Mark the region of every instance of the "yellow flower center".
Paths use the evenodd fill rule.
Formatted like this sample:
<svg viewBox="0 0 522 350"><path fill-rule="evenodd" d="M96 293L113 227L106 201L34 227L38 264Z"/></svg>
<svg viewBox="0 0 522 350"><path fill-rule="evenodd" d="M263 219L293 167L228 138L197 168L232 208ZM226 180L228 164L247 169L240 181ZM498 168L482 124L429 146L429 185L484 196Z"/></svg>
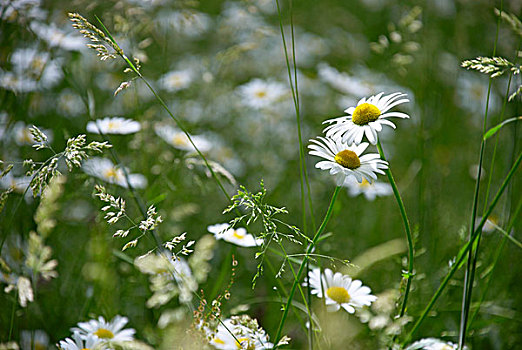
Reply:
<svg viewBox="0 0 522 350"><path fill-rule="evenodd" d="M350 299L351 298L348 292L345 288L334 286L336 287L331 287L327 289L326 293L329 298L340 304L347 303Z"/></svg>
<svg viewBox="0 0 522 350"><path fill-rule="evenodd" d="M28 128L24 129L23 128L22 134L20 140L22 142L28 143L32 143L33 141L32 135L31 134Z"/></svg>
<svg viewBox="0 0 522 350"><path fill-rule="evenodd" d="M372 104L364 103L356 107L352 115L352 120L354 124L361 125L365 125L373 121L377 120L381 113L381 112L377 107Z"/></svg>
<svg viewBox="0 0 522 350"><path fill-rule="evenodd" d="M110 169L109 169L104 173L105 177L110 179L118 177L117 176L117 174L116 169L112 168Z"/></svg>
<svg viewBox="0 0 522 350"><path fill-rule="evenodd" d="M108 123L107 126L108 129L111 130L117 127L118 123L112 122L112 121Z"/></svg>
<svg viewBox="0 0 522 350"><path fill-rule="evenodd" d="M267 97L265 96L267 95L266 91L260 90L261 91L257 91L255 94L256 97L261 98Z"/></svg>
<svg viewBox="0 0 522 350"><path fill-rule="evenodd" d="M173 137L172 142L174 145L181 146L187 145L187 141L183 134L178 134Z"/></svg>
<svg viewBox="0 0 522 350"><path fill-rule="evenodd" d="M366 188L371 186L371 185L367 180L363 178L363 180L358 186L362 188Z"/></svg>
<svg viewBox="0 0 522 350"><path fill-rule="evenodd" d="M246 236L239 234L238 234L237 230L234 230L233 233L233 235L235 238L242 239Z"/></svg>
<svg viewBox="0 0 522 350"><path fill-rule="evenodd" d="M360 167L360 160L356 153L350 150L344 150L337 153L334 158L335 162L346 168L351 169L355 169L359 167Z"/></svg>
<svg viewBox="0 0 522 350"><path fill-rule="evenodd" d="M238 338L236 342L237 349L244 349L248 350L252 349L253 350L255 349L254 345L250 339L246 337L242 337L244 338ZM245 346L247 347L242 347Z"/></svg>
<svg viewBox="0 0 522 350"><path fill-rule="evenodd" d="M225 343L224 341L218 338L214 338L214 342L218 343L219 344L224 345Z"/></svg>
<svg viewBox="0 0 522 350"><path fill-rule="evenodd" d="M110 330L102 328L100 328L93 334L95 335L102 339L110 339L114 338L114 335Z"/></svg>

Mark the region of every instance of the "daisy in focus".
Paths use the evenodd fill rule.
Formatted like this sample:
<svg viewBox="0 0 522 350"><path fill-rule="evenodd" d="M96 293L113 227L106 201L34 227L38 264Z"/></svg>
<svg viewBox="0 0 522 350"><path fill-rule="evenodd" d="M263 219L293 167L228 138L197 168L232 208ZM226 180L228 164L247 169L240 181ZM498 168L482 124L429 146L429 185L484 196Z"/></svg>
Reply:
<svg viewBox="0 0 522 350"><path fill-rule="evenodd" d="M169 125L163 125L157 124L155 127L155 133L165 141L175 148L186 151L195 151L195 149L184 132ZM201 152L205 152L209 151L212 147L211 142L207 140L204 136L198 135L191 135L191 138L195 145Z"/></svg>
<svg viewBox="0 0 522 350"><path fill-rule="evenodd" d="M324 121L331 125L324 129L326 136L335 139L339 139L351 145L354 144L359 145L362 141L364 134L369 142L375 145L378 140L377 133L381 131L384 124L396 128L395 124L387 119L391 117L410 118L407 114L400 112L387 112L392 108L403 103L409 102L405 94L397 92L383 97L383 93L359 100L357 106L348 108L344 112L349 115Z"/></svg>
<svg viewBox="0 0 522 350"><path fill-rule="evenodd" d="M247 83L238 87L238 91L243 99L243 104L244 104L255 109L259 109L267 107L276 102L286 93L286 89L284 85L278 82L264 81L260 79L255 79Z"/></svg>
<svg viewBox="0 0 522 350"><path fill-rule="evenodd" d="M309 272L309 286L312 288L311 293L320 298L325 298L325 303L329 312L333 312L338 311L341 307L349 313L354 313L356 309L365 306L369 306L378 298L371 294L370 288L362 285L362 282L358 280L353 280L348 276L338 272L334 274L330 269L325 269L324 274L321 274L320 269L317 268Z"/></svg>
<svg viewBox="0 0 522 350"><path fill-rule="evenodd" d="M89 335L82 337L78 331L75 331L72 336L72 338L67 338L59 342L59 348L63 350L88 350L92 349L100 343L101 343L100 339L95 335Z"/></svg>
<svg viewBox="0 0 522 350"><path fill-rule="evenodd" d="M355 197L361 194L363 194L367 200L372 201L377 197L384 196L390 196L393 192L391 185L387 183L375 181L373 183L369 183L366 179L359 183L354 177L347 177L343 183L343 187L346 187L350 196Z"/></svg>
<svg viewBox="0 0 522 350"><path fill-rule="evenodd" d="M274 345L269 342L269 338L265 331L258 325L257 320L252 320L248 315L243 315L241 316L233 316L232 318L224 320L223 323L218 325L217 331L210 341L210 344L214 346L217 349L225 350L248 349L257 350L272 349Z"/></svg>
<svg viewBox="0 0 522 350"><path fill-rule="evenodd" d="M349 146L339 139L335 140L328 138L318 137L319 141L314 139L310 140L312 144L307 147L310 149L309 154L321 157L327 160L317 162L315 167L324 170L329 170L330 174L336 176L336 182L338 186L343 185L347 177L354 176L360 184L365 179L370 183L377 179L376 173L384 174L383 170L388 168L388 163L380 158L379 154L373 153L366 154L361 156L368 146L368 143L362 143L358 145Z"/></svg>
<svg viewBox="0 0 522 350"><path fill-rule="evenodd" d="M458 346L450 342L445 342L439 339L433 338L426 338L418 341L407 347L406 350L457 350ZM468 349L466 346L464 349Z"/></svg>
<svg viewBox="0 0 522 350"><path fill-rule="evenodd" d="M96 336L103 341L130 341L134 340L135 329L122 329L128 323L128 318L117 315L110 322L106 322L104 318L101 316L96 320L94 319L87 322L80 322L77 327L72 328L71 331L75 333L77 332L83 339L87 339L92 336Z"/></svg>
<svg viewBox="0 0 522 350"><path fill-rule="evenodd" d="M225 241L244 247L248 247L261 246L263 243L263 239L257 239L251 234L247 233L246 228L239 228L235 229L230 227L226 222L222 224L218 224L212 225L207 227L208 231L214 234L217 240L223 239Z"/></svg>
<svg viewBox="0 0 522 350"><path fill-rule="evenodd" d="M126 119L121 117L107 117L109 118L99 119L95 121L91 121L88 123L86 128L88 132L99 134L100 132L104 134L129 134L138 132L142 128L139 122L130 119Z"/></svg>
<svg viewBox="0 0 522 350"><path fill-rule="evenodd" d="M99 157L92 157L84 161L82 165L82 170L89 175L99 178L109 183L118 185L125 188L128 188L128 184L123 169L114 165L111 160ZM144 175L140 174L128 174L129 182L133 188L145 188L147 184L147 181Z"/></svg>

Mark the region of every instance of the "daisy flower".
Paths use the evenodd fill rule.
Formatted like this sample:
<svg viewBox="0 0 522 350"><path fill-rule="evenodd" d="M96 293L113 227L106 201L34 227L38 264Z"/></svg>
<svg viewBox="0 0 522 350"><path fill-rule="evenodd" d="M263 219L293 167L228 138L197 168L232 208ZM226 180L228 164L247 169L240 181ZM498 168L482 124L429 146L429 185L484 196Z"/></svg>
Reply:
<svg viewBox="0 0 522 350"><path fill-rule="evenodd" d="M95 336L104 341L130 341L134 340L135 329L122 329L128 321L128 318L117 315L110 322L106 322L104 318L101 316L96 320L94 319L87 322L80 322L77 327L72 328L71 331L80 333L79 334L82 338L86 339L90 336Z"/></svg>
<svg viewBox="0 0 522 350"><path fill-rule="evenodd" d="M155 127L155 133L165 141L174 147L186 151L195 151L194 147L193 147L185 133L180 130L173 127L169 125L163 125L157 124ZM202 152L207 152L212 148L212 144L204 136L198 135L191 135L192 140L198 149Z"/></svg>
<svg viewBox="0 0 522 350"><path fill-rule="evenodd" d="M286 93L286 89L284 85L278 82L264 81L260 79L255 79L247 83L238 87L238 93L242 96L244 104L255 109L260 109L269 106L278 100Z"/></svg>
<svg viewBox="0 0 522 350"><path fill-rule="evenodd" d="M349 146L339 139L335 140L328 138L319 137L319 140L311 139L312 144L308 146L310 155L315 155L327 159L316 163L315 167L324 170L329 170L330 174L336 176L337 185L340 186L344 183L347 177L354 176L360 184L365 179L370 183L377 178L376 173L384 174L383 169L388 169L388 163L380 158L379 154L373 153L361 155L369 145L368 143L362 143L358 145Z"/></svg>
<svg viewBox="0 0 522 350"><path fill-rule="evenodd" d="M78 51L84 49L86 43L84 38L74 33L64 31L56 27L54 24L48 25L38 22L32 22L30 26L33 31L42 39L46 41L51 47L60 47L66 50L73 51Z"/></svg>
<svg viewBox="0 0 522 350"><path fill-rule="evenodd" d="M418 341L407 347L406 350L457 350L458 346L450 342L445 342L439 339L433 338L426 338ZM464 349L468 349L466 346Z"/></svg>
<svg viewBox="0 0 522 350"><path fill-rule="evenodd" d="M193 73L189 70L175 70L165 74L160 78L158 83L166 90L170 92L174 92L188 88L191 83L193 79Z"/></svg>
<svg viewBox="0 0 522 350"><path fill-rule="evenodd" d="M214 234L217 240L223 239L225 241L244 247L250 247L259 246L263 244L263 239L257 239L251 234L247 233L246 228L239 228L235 229L231 227L226 223L212 225L207 227L208 231Z"/></svg>
<svg viewBox="0 0 522 350"><path fill-rule="evenodd" d="M217 331L209 342L217 349L225 350L248 349L257 350L272 349L274 345L269 342L269 338L265 331L257 325L257 320L253 320L245 315L242 316L234 316L230 319L223 320L223 323L218 325Z"/></svg>
<svg viewBox="0 0 522 350"><path fill-rule="evenodd" d="M324 129L328 138L340 139L350 145L354 143L357 145L361 143L363 136L366 135L366 137L371 144L376 144L378 140L377 133L381 131L383 125L388 125L395 129L395 125L386 118L392 117L409 118L407 114L400 112L387 112L392 108L403 103L409 102L405 94L397 92L383 97L383 93L359 100L357 106L348 108L344 112L349 115L328 120L323 123L333 124Z"/></svg>
<svg viewBox="0 0 522 350"><path fill-rule="evenodd" d="M114 165L111 160L99 157L93 157L83 161L82 170L89 175L96 177L110 183L118 185L125 188L129 188L124 174L123 169ZM147 184L145 176L138 174L128 174L130 185L134 188L145 188Z"/></svg>
<svg viewBox="0 0 522 350"><path fill-rule="evenodd" d="M311 293L320 298L325 298L325 303L329 312L333 312L338 311L341 307L349 313L354 313L356 308L360 308L364 306L368 306L378 298L371 294L370 288L362 285L362 282L358 280L353 280L348 276L338 272L334 274L330 269L325 269L324 274L321 274L320 269L317 268L309 272L309 284L312 289Z"/></svg>
<svg viewBox="0 0 522 350"><path fill-rule="evenodd" d="M63 350L88 350L92 349L101 342L97 336L93 335L87 335L86 337L82 337L78 331L74 331L72 338L67 338L59 342L59 348Z"/></svg>
<svg viewBox="0 0 522 350"><path fill-rule="evenodd" d="M139 122L130 119L126 119L121 117L107 117L109 118L99 119L95 121L91 121L88 123L86 128L88 132L99 134L101 129L101 133L108 134L129 134L137 132L142 128Z"/></svg>
<svg viewBox="0 0 522 350"><path fill-rule="evenodd" d="M391 195L393 192L391 185L387 183L375 181L373 183L369 183L365 178L360 184L354 177L349 177L344 180L343 186L348 188L348 192L351 197L355 197L361 194L365 196L367 200L372 201L377 197Z"/></svg>

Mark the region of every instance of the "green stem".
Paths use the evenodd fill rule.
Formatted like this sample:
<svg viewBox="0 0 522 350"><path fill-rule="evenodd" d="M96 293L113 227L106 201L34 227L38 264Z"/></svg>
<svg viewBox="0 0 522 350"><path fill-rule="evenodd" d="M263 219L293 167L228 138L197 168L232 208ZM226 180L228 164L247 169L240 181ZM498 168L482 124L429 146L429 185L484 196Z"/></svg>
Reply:
<svg viewBox="0 0 522 350"><path fill-rule="evenodd" d="M404 316L406 310L408 298L414 273L413 271L414 265L413 261L414 257L414 244L409 221L407 215L406 210L399 191L393 176L390 168L385 170L385 171L393 190L393 192L399 207L408 243L408 262L407 281L400 313L399 316L400 317ZM379 140L377 146L381 159L387 161Z"/></svg>
<svg viewBox="0 0 522 350"><path fill-rule="evenodd" d="M124 55L121 57L126 61L129 66L144 82L163 108L164 108L171 118L175 121L177 125L187 137L190 143L202 160L217 183L223 193L229 201L232 200L230 196L212 168L204 155L194 143L190 134L179 119L174 116L163 100L140 72L136 68L130 60Z"/></svg>
<svg viewBox="0 0 522 350"><path fill-rule="evenodd" d="M276 344L275 346L277 349L277 344L280 340L283 327L286 320L291 303L301 276L308 260L310 254L315 246L315 244L321 235L324 231L329 220L331 216L334 204L341 187L337 186L333 194L328 208L324 218L321 224L307 249L306 255L305 255L297 273L296 277L290 290L287 302L283 310L283 314L277 331L274 343Z"/></svg>
<svg viewBox="0 0 522 350"><path fill-rule="evenodd" d="M402 344L403 346L411 339L413 335L418 329L431 310L437 299L439 298L449 281L457 270L464 259L466 254L469 252L475 240L481 231L487 219L495 207L522 160L522 153L520 153L489 206L488 209L475 229L471 238L460 251L459 255L456 259L447 275L441 283L439 287L408 335L407 336Z"/></svg>

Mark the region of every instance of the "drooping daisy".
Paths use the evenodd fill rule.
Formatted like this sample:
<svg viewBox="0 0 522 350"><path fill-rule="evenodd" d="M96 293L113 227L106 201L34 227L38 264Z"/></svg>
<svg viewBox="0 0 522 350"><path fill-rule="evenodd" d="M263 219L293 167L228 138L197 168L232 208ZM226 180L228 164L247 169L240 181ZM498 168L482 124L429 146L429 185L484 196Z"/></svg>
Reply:
<svg viewBox="0 0 522 350"><path fill-rule="evenodd" d="M368 306L378 298L371 294L370 288L362 285L362 282L358 280L353 280L348 276L338 272L334 274L330 269L325 269L324 274L321 274L320 269L317 268L309 272L309 284L312 289L311 293L320 298L325 298L325 303L329 312L333 312L338 311L341 307L349 313L354 313L356 309L364 306Z"/></svg>
<svg viewBox="0 0 522 350"><path fill-rule="evenodd" d="M407 114L400 112L387 112L392 108L403 103L409 102L405 94L397 92L389 95L383 96L383 92L367 98L363 98L359 101L356 107L351 107L343 111L349 115L324 121L331 125L324 129L326 136L335 139L340 139L350 145L354 143L357 145L361 143L364 134L371 144L376 144L378 140L377 133L381 131L384 124L395 128L395 124L387 119L391 117L410 118Z"/></svg>
<svg viewBox="0 0 522 350"><path fill-rule="evenodd" d="M185 133L180 130L169 125L163 125L157 124L155 127L155 133L164 140L175 148L180 149L186 151L195 151L194 147L193 147ZM198 149L202 152L206 152L210 150L212 146L211 142L207 140L204 136L198 135L191 135L192 140Z"/></svg>
<svg viewBox="0 0 522 350"><path fill-rule="evenodd" d="M88 132L99 134L101 129L101 133L108 134L129 134L137 132L142 128L139 122L130 119L126 119L121 117L107 117L109 118L99 119L88 123L86 128Z"/></svg>
<svg viewBox="0 0 522 350"><path fill-rule="evenodd" d="M433 338L427 338L417 341L408 347L404 350L455 350L459 347L457 345L450 342L445 342L439 339ZM465 346L464 349L468 349Z"/></svg>
<svg viewBox="0 0 522 350"><path fill-rule="evenodd" d="M393 192L391 185L387 183L375 181L373 183L369 183L365 178L360 184L354 177L349 177L344 180L343 186L348 188L349 195L352 197L356 197L362 193L368 200L373 201L376 197L383 196L387 196L392 194Z"/></svg>
<svg viewBox="0 0 522 350"><path fill-rule="evenodd" d="M250 247L259 246L263 244L263 239L257 239L251 234L247 233L246 228L239 228L235 229L231 227L226 223L211 225L207 227L208 231L214 234L217 240L223 239L225 241L244 247Z"/></svg>
<svg viewBox="0 0 522 350"><path fill-rule="evenodd" d="M257 320L253 320L245 314L241 316L234 316L230 319L226 319L218 326L217 331L210 341L210 344L214 346L216 349L225 350L236 350L240 349L257 350L272 349L274 345L269 342L269 338L265 331L257 324Z"/></svg>
<svg viewBox="0 0 522 350"><path fill-rule="evenodd" d="M160 78L159 83L164 89L170 92L175 92L184 89L188 88L191 83L193 79L193 73L189 70L175 70L165 74Z"/></svg>
<svg viewBox="0 0 522 350"><path fill-rule="evenodd" d="M376 173L384 174L383 169L388 169L388 163L380 158L379 154L373 153L366 154L361 156L368 146L368 143L362 143L358 145L349 146L339 139L335 141L330 138L318 137L319 140L311 139L312 144L308 146L310 155L315 155L327 159L316 163L316 168L324 170L329 170L330 174L336 176L336 181L338 186L342 185L347 177L354 176L360 184L365 179L370 183L377 178Z"/></svg>
<svg viewBox="0 0 522 350"><path fill-rule="evenodd" d="M259 79L255 79L247 83L238 87L238 93L242 96L244 104L255 109L259 109L267 107L276 102L286 93L286 89L284 85L278 82L266 81Z"/></svg>
<svg viewBox="0 0 522 350"><path fill-rule="evenodd" d="M110 322L105 321L105 319L100 315L97 320L94 319L87 322L80 322L77 327L72 328L71 331L78 332L81 337L85 339L93 335L104 341L130 341L134 340L135 329L122 329L128 323L128 318L117 315Z"/></svg>
<svg viewBox="0 0 522 350"><path fill-rule="evenodd" d="M111 160L99 157L93 157L84 161L82 165L82 170L90 175L101 179L109 183L115 184L128 189L128 184L125 177L123 169L114 165ZM134 188L144 188L147 184L146 178L141 174L128 174L130 185Z"/></svg>
<svg viewBox="0 0 522 350"><path fill-rule="evenodd" d="M67 338L59 342L59 348L63 350L88 350L92 349L102 341L95 335L90 334L84 337L82 337L78 331L75 331L72 336L73 339Z"/></svg>

